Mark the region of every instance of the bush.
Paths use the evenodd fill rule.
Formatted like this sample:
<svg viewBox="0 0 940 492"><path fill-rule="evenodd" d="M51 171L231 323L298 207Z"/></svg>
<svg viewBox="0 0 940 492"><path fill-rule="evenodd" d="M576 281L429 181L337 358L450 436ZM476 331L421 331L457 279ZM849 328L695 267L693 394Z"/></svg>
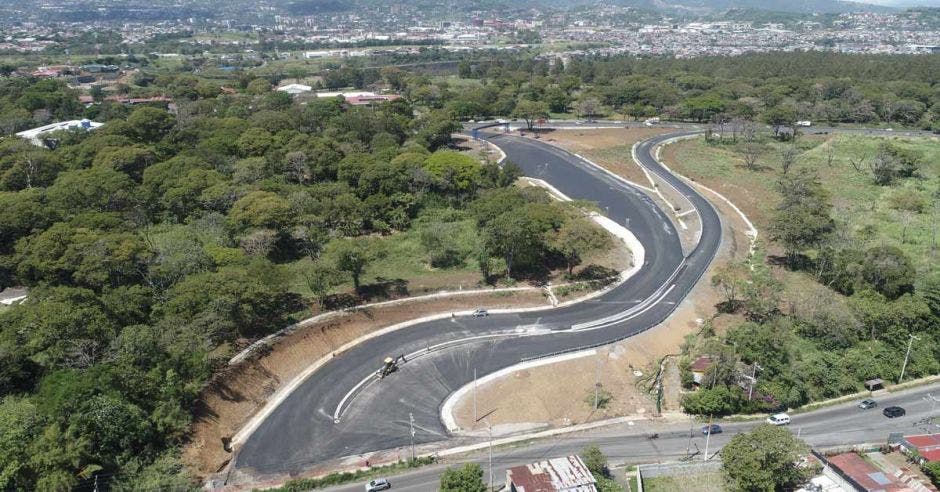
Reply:
<svg viewBox="0 0 940 492"><path fill-rule="evenodd" d="M922 470L931 480L934 485L940 487L940 462L929 462L923 465Z"/></svg>
<svg viewBox="0 0 940 492"><path fill-rule="evenodd" d="M921 193L910 190L901 189L891 195L889 201L891 208L901 211L908 211L920 214L924 212L928 206L928 201Z"/></svg>

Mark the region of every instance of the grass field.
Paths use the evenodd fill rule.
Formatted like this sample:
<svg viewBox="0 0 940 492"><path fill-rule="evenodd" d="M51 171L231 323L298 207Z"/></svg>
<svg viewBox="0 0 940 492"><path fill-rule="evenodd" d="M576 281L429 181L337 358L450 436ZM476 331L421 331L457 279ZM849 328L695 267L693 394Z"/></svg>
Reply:
<svg viewBox="0 0 940 492"><path fill-rule="evenodd" d="M446 218L442 221L448 223L461 261L453 266L437 268L431 266L429 256L421 241L421 235L431 221L429 217L418 217L411 229L379 238L378 254L376 259L368 265L361 279L365 291L374 292L369 295L377 299L407 295L418 295L445 290L459 290L479 288L484 285L478 264L474 256L475 246L480 240L473 219L460 212L448 211L443 213ZM595 265L619 271L626 268L630 252L620 243L616 241L611 249L587 255L575 272L589 265ZM307 284L306 277L312 263L312 259L304 258L284 265L291 277L290 290L309 298L312 294ZM334 293L352 291L352 280L347 276L342 284L333 289ZM553 283L565 281L563 268L549 273ZM493 272L496 276L505 272L501 261L495 260ZM505 286L514 284L501 278L497 284Z"/></svg>
<svg viewBox="0 0 940 492"><path fill-rule="evenodd" d="M428 256L420 240L422 225L420 218L415 227L407 231L389 235L380 239L380 257L369 265L361 278L364 285L382 282L395 281L405 285L410 295L417 295L446 288L464 289L477 287L482 279L476 262L469 258L461 264L448 268L432 268L428 261ZM311 259L305 258L287 266L293 274L292 290L304 296L310 296L311 292L306 284L305 273L311 264ZM455 221L455 228L459 231L459 235L469 246L476 236L473 220L465 218ZM333 290L339 292L351 290L353 285L350 279Z"/></svg>
<svg viewBox="0 0 940 492"><path fill-rule="evenodd" d="M873 159L879 146L887 138L850 135L802 136L796 145L798 154L791 172L817 174L824 187L830 192L834 217L838 225L837 237L861 247L885 244L898 246L910 256L921 273L933 273L937 252L936 231L940 214L940 146L937 138L889 138L895 145L922 153L924 157L918 176L898 181L888 186L875 185L865 163L858 172L851 162L864 158L866 163ZM755 170L745 169L741 144L708 144L702 138L678 143L666 148L665 159L674 169L723 193L744 210L759 229L765 229L780 198L774 186L781 173L781 154L789 144L768 141ZM829 163L830 147L832 159Z"/></svg>
<svg viewBox="0 0 940 492"><path fill-rule="evenodd" d="M644 492L721 492L727 489L724 478L720 472L705 472L692 475L683 475L648 478L643 479L643 488Z"/></svg>

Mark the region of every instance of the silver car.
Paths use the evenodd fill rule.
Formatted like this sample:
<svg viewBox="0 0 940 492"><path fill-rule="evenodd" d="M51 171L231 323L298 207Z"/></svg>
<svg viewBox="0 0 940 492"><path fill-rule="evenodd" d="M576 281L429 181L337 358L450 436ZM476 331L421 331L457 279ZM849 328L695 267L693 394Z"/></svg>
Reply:
<svg viewBox="0 0 940 492"><path fill-rule="evenodd" d="M373 492L390 489L391 488L391 484L388 480L383 478L379 478L371 481L365 485L365 492Z"/></svg>

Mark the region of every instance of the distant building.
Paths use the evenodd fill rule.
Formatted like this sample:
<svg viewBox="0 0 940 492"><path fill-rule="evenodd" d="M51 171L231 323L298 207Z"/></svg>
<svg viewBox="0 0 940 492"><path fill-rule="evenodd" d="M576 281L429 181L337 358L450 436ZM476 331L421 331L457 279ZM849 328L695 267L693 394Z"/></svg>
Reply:
<svg viewBox="0 0 940 492"><path fill-rule="evenodd" d="M49 144L42 138L53 132L59 131L78 130L84 130L89 131L94 130L104 125L103 123L96 122L85 119L83 120L74 120L55 123L16 133L16 136L23 138L35 145L46 148Z"/></svg>
<svg viewBox="0 0 940 492"><path fill-rule="evenodd" d="M711 356L704 354L691 363L690 370L693 377L693 382L698 385L703 384L706 372L714 363Z"/></svg>
<svg viewBox="0 0 940 492"><path fill-rule="evenodd" d="M289 94L294 95L310 92L313 87L301 84L289 84L284 86L276 88L277 91L284 92Z"/></svg>
<svg viewBox="0 0 940 492"><path fill-rule="evenodd" d="M116 65L90 64L80 66L80 69L85 72L92 73L113 73L119 71L119 67Z"/></svg>
<svg viewBox="0 0 940 492"><path fill-rule="evenodd" d="M506 489L511 492L597 492L597 482L580 457L576 455L562 458L556 458L511 468L506 471Z"/></svg>
<svg viewBox="0 0 940 492"><path fill-rule="evenodd" d="M353 106L358 106L376 104L400 99L401 96L391 94L389 95L370 95L348 96L345 97L346 103Z"/></svg>
<svg viewBox="0 0 940 492"><path fill-rule="evenodd" d="M332 92L317 92L316 96L320 98L335 97L342 97L344 98L366 96L373 96L377 95L373 92L365 91L343 91L341 92L336 91Z"/></svg>

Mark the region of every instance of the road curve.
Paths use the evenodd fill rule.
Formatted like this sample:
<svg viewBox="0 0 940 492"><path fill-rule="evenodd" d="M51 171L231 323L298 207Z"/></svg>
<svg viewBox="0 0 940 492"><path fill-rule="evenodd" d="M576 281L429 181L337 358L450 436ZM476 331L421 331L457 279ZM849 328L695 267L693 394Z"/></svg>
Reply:
<svg viewBox="0 0 940 492"><path fill-rule="evenodd" d="M501 134L491 138L527 176L545 180L571 198L595 201L618 223L626 223L645 248L645 264L631 279L596 298L563 308L515 314L495 314L485 318L460 317L421 323L368 340L335 358L306 379L271 412L246 439L229 467L253 476L278 475L297 472L321 462L410 444L409 419L414 416L415 442L421 444L450 438L440 419L440 406L451 393L472 381L474 369L479 377L514 365L525 359L602 344L637 334L664 321L699 280L715 256L721 241L721 222L713 206L691 187L658 164L651 151L666 139L693 133L685 131L655 137L638 144L637 155L643 166L690 200L701 218L702 232L698 245L684 257L674 225L648 196L567 152L540 142ZM428 346L451 343L451 348L433 351L410 360L390 377L361 385L388 355L422 353ZM598 320L590 329L571 330Z"/></svg>

